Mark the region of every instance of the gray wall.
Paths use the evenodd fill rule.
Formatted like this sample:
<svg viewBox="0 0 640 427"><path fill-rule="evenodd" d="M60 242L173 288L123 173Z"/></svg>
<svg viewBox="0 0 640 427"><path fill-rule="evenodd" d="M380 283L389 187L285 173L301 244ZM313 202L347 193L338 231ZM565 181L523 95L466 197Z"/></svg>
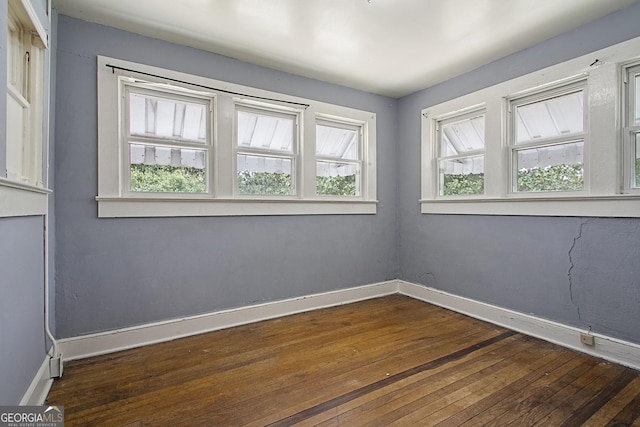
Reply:
<svg viewBox="0 0 640 427"><path fill-rule="evenodd" d="M462 95L640 35L640 3L630 7L531 48L486 65L476 70L402 99L399 106L399 227L400 278L466 297L582 328L592 327L593 331L640 344L640 265L637 261L640 254L640 220L607 218L508 217L439 215L420 215L420 110Z"/></svg>
<svg viewBox="0 0 640 427"><path fill-rule="evenodd" d="M0 405L13 405L18 403L29 386L45 356L44 327L43 259L42 217L0 218L0 294Z"/></svg>
<svg viewBox="0 0 640 427"><path fill-rule="evenodd" d="M61 16L58 31L55 180L56 184L56 313L57 336L62 338L149 322L389 280L397 277L396 188L396 101L391 99L259 67L228 58ZM374 215L323 215L319 216L97 219L97 190L96 58L98 54L196 74L236 83L371 111L377 113L378 147L378 213Z"/></svg>

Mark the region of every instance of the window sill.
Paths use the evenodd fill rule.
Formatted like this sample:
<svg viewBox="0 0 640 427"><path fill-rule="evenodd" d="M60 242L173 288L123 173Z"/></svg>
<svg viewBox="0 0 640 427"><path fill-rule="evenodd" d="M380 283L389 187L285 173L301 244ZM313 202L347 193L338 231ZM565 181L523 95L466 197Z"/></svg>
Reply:
<svg viewBox="0 0 640 427"><path fill-rule="evenodd" d="M592 217L640 217L640 194L628 195L564 197L528 197L490 198L420 200L422 214L494 215L543 216Z"/></svg>
<svg viewBox="0 0 640 427"><path fill-rule="evenodd" d="M377 201L351 200L329 200L241 199L188 199L138 198L100 197L96 197L98 204L98 217L103 218L130 217L181 217L204 216L258 216L281 215L321 215L344 214L376 214Z"/></svg>
<svg viewBox="0 0 640 427"><path fill-rule="evenodd" d="M48 195L52 193L51 190L18 182L4 178L0 178L0 217L9 217L39 215L45 215L48 210Z"/></svg>

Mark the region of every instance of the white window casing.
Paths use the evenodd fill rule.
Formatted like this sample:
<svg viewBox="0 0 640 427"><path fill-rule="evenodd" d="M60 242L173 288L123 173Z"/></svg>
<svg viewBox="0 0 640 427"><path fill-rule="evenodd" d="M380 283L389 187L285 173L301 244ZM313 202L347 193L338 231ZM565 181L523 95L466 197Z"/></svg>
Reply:
<svg viewBox="0 0 640 427"><path fill-rule="evenodd" d="M622 83L629 79L631 67L639 64L640 42L638 38L523 76L496 85L422 110L422 142L421 213L447 214L631 217L640 217L640 190L634 187L635 159L636 153L632 137L637 129L625 121L629 110L636 108L625 103L634 89ZM439 120L483 107L486 115L485 131L486 135L484 175L485 192L481 195L445 196L438 194L437 146L438 142L436 128ZM520 105L535 103L536 99L547 99L564 94L582 92L584 101L583 121L584 131L564 130L556 135L544 134L526 141L516 141L514 109ZM569 191L517 191L517 166L518 154L544 152L548 148L556 153L546 153L549 159L544 165L558 164L561 160L553 160L560 152L568 164L583 162L583 188ZM580 98L574 95L570 102Z"/></svg>
<svg viewBox="0 0 640 427"><path fill-rule="evenodd" d="M45 186L44 174L47 168L43 163L43 152L46 139L44 122L45 104L45 51L48 47L47 34L32 5L29 0L9 0L7 6L7 91L6 102L7 118L5 157L6 170L0 178L0 217L31 215L41 215L47 213L47 195L51 193Z"/></svg>
<svg viewBox="0 0 640 427"><path fill-rule="evenodd" d="M640 156L640 63L637 61L625 66L623 75L625 87L623 93L623 133L622 137L623 145L623 192L629 194L640 194L640 179L638 179L640 172L639 168L640 162L638 159Z"/></svg>
<svg viewBox="0 0 640 427"><path fill-rule="evenodd" d="M233 84L202 77L106 57L98 56L98 217L280 215L333 214L376 214L376 117L373 113ZM151 192L130 191L127 172L130 161L153 163L148 160L155 154L156 164L167 164L169 147L177 151L179 144L189 148L198 148L190 141L155 142L153 135L125 141L127 127L122 122L127 116L121 112L125 105L122 81L131 82L152 91L172 91L182 96L209 97L211 101L210 133L206 142L207 190L199 193ZM317 116L359 127L362 131L361 168L362 190L357 197L331 196L316 196L316 124ZM291 146L287 148L266 145L269 120L264 121L261 132L252 143L238 144L238 112L255 118L260 115L294 121ZM254 172L268 173L285 169L290 165L292 189L291 194L250 194L238 191L238 161L243 166L249 165ZM132 140L143 141L130 152L124 149ZM142 154L140 146L145 145L162 147L151 154L151 148Z"/></svg>

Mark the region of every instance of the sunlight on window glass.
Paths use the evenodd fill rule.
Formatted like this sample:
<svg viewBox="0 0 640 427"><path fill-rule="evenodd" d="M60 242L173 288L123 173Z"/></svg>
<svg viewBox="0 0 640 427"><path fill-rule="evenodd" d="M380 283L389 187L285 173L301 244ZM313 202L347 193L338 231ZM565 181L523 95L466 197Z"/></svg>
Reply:
<svg viewBox="0 0 640 427"><path fill-rule="evenodd" d="M575 92L550 98L516 107L517 122L516 127L516 143L520 143L575 134L584 133L583 111L584 95L582 90Z"/></svg>
<svg viewBox="0 0 640 427"><path fill-rule="evenodd" d="M440 144L441 156L445 157L459 154L475 150L480 150L484 149L485 143L485 115L480 115L453 122L441 124L441 133Z"/></svg>
<svg viewBox="0 0 640 427"><path fill-rule="evenodd" d="M316 154L318 155L353 160L358 159L359 143L359 130L344 128L337 125L333 126L325 124L316 124Z"/></svg>
<svg viewBox="0 0 640 427"><path fill-rule="evenodd" d="M130 93L129 120L130 135L145 136L168 139L180 139L198 142L206 142L206 105L132 93Z"/></svg>
<svg viewBox="0 0 640 427"><path fill-rule="evenodd" d="M292 152L293 135L295 122L293 117L286 117L239 110L237 113L237 146L244 147L287 152Z"/></svg>

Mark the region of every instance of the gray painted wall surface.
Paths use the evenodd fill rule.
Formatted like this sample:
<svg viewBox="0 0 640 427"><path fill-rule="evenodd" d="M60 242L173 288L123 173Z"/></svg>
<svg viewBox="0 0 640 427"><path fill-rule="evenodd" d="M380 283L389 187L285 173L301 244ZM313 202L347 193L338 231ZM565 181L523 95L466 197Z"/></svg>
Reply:
<svg viewBox="0 0 640 427"><path fill-rule="evenodd" d="M228 58L61 16L58 22L55 179L56 185L56 287L57 337L67 337L189 315L389 280L397 277L396 188L396 101L391 99L259 67ZM378 149L378 213L374 215L128 219L97 219L97 182L96 54L202 75L222 80L371 111L377 113Z"/></svg>
<svg viewBox="0 0 640 427"><path fill-rule="evenodd" d="M420 110L462 95L640 35L640 3L538 45L484 66L471 72L402 99L399 106L399 230L400 278L466 297L567 324L585 328L614 337L640 343L640 231L640 220L607 218L510 217L422 215L418 201L420 193Z"/></svg>
<svg viewBox="0 0 640 427"><path fill-rule="evenodd" d="M42 217L0 218L0 304L0 405L14 405L18 403L29 386L45 356L45 350L43 324L44 320L43 307L44 303L43 288L43 259Z"/></svg>

